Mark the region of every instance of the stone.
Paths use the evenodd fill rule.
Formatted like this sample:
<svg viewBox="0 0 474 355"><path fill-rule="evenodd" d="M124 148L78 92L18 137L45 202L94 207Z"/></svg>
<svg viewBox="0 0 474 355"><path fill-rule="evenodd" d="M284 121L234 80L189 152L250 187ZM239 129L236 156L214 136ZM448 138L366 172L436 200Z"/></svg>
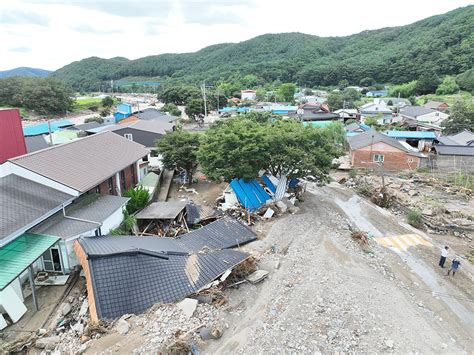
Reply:
<svg viewBox="0 0 474 355"><path fill-rule="evenodd" d="M258 270L254 272L246 277L246 280L253 284L256 284L260 282L264 279L269 275L269 272L265 270Z"/></svg>
<svg viewBox="0 0 474 355"><path fill-rule="evenodd" d="M48 350L53 350L55 347L60 341L61 340L60 337L56 336L50 336L52 337L47 337L41 338L36 340L35 345L38 348Z"/></svg>
<svg viewBox="0 0 474 355"><path fill-rule="evenodd" d="M89 299L85 298L80 308L79 312L79 316L82 317L86 315L88 310L88 300Z"/></svg>
<svg viewBox="0 0 474 355"><path fill-rule="evenodd" d="M212 304L212 302L213 300L211 295L205 294L201 294L197 295L193 298L195 299L200 303Z"/></svg>
<svg viewBox="0 0 474 355"><path fill-rule="evenodd" d="M72 308L71 304L69 303L64 303L64 304L61 310L61 314L64 316L65 316L71 312Z"/></svg>
<svg viewBox="0 0 474 355"><path fill-rule="evenodd" d="M81 343L84 343L90 340L90 337L85 335L82 335L80 338Z"/></svg>
<svg viewBox="0 0 474 355"><path fill-rule="evenodd" d="M422 209L422 214L428 216L432 216L434 215L434 211L430 209L424 209L423 211Z"/></svg>
<svg viewBox="0 0 474 355"><path fill-rule="evenodd" d="M384 342L384 346L385 344L386 348L391 349L394 347L394 341L391 339L386 339Z"/></svg>
<svg viewBox="0 0 474 355"><path fill-rule="evenodd" d="M187 319L190 319L193 315L196 309L198 302L198 300L189 298L185 298L185 299L177 303L177 307L182 310L185 315Z"/></svg>
<svg viewBox="0 0 474 355"><path fill-rule="evenodd" d="M284 213L286 212L288 208L286 204L285 203L281 201L277 201L276 203L276 207L278 207L278 209L282 212L280 213Z"/></svg>
<svg viewBox="0 0 474 355"><path fill-rule="evenodd" d="M82 323L78 322L76 323L75 324L71 326L71 329L79 334L82 334L84 330L84 325Z"/></svg>
<svg viewBox="0 0 474 355"><path fill-rule="evenodd" d="M124 319L119 319L119 320L116 325L116 329L119 334L122 335L126 335L128 332L130 328L130 326L128 322Z"/></svg>

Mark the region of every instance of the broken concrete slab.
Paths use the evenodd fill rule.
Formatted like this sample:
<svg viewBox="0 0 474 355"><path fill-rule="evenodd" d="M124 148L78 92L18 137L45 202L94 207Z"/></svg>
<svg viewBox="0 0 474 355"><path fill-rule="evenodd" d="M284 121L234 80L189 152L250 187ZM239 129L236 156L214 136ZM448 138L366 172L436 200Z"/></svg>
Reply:
<svg viewBox="0 0 474 355"><path fill-rule="evenodd" d="M185 299L177 303L177 307L181 309L187 318L190 319L193 315L196 309L198 303L198 299L185 298Z"/></svg>
<svg viewBox="0 0 474 355"><path fill-rule="evenodd" d="M38 348L48 350L53 350L60 341L61 340L59 336L50 336L52 337L47 337L41 338L36 340L35 345Z"/></svg>
<svg viewBox="0 0 474 355"><path fill-rule="evenodd" d="M128 332L130 328L130 326L128 322L124 319L119 319L119 320L117 323L116 328L117 332L121 335L126 335Z"/></svg>
<svg viewBox="0 0 474 355"><path fill-rule="evenodd" d="M82 317L86 315L88 310L88 300L89 299L85 298L80 308L79 312L79 316Z"/></svg>
<svg viewBox="0 0 474 355"><path fill-rule="evenodd" d="M260 282L264 279L269 275L269 272L265 270L258 270L254 272L246 277L246 280L253 284L256 284Z"/></svg>
<svg viewBox="0 0 474 355"><path fill-rule="evenodd" d="M71 312L72 307L70 303L64 303L61 310L61 314L64 316L65 316Z"/></svg>
<svg viewBox="0 0 474 355"><path fill-rule="evenodd" d="M277 206L279 210L283 213L285 213L286 212L288 208L286 204L280 200L276 202L276 208Z"/></svg>

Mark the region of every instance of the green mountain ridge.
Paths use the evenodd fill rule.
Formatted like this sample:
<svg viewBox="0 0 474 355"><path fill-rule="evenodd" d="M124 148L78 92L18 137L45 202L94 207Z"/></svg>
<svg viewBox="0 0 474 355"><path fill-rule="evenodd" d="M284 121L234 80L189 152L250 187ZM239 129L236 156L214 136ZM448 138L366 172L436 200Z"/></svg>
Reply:
<svg viewBox="0 0 474 355"><path fill-rule="evenodd" d="M358 83L362 78L371 77L378 82L404 83L417 78L427 71L433 71L440 76L449 74L453 75L462 73L474 67L474 6L471 5L419 21L409 25L368 31L344 37L321 37L299 33L266 34L238 43L226 43L209 46L193 53L153 55L133 60L122 58L105 59L93 57L74 62L54 72L53 76L62 80L76 89L95 90L104 81L126 77L160 77L162 81L182 81L194 83L204 80L212 82L250 74L256 75L261 82L271 82L277 80L310 86L321 85L334 85L344 78L352 84Z"/></svg>
<svg viewBox="0 0 474 355"><path fill-rule="evenodd" d="M16 76L29 77L45 77L49 75L52 71L37 68L23 67L17 67L19 68L9 69L11 70L0 71L0 78Z"/></svg>

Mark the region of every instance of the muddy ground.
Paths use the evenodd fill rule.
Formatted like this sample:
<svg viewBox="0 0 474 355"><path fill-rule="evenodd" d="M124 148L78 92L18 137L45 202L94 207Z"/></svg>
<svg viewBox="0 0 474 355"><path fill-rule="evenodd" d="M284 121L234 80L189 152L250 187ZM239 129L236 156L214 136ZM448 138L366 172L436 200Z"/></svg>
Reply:
<svg viewBox="0 0 474 355"><path fill-rule="evenodd" d="M193 317L187 321L174 305L159 306L142 315L127 318L130 330L122 336L112 327L105 333L81 344L79 338L64 337L56 350L95 353L125 352L146 353L166 350L169 343L184 337L189 344L205 353L330 352L395 352L399 353L468 352L472 350L474 332L473 267L464 262L455 277L449 277L437 266L440 244L421 231L415 230L398 217L369 203L355 195L354 191L334 183L322 188L310 185L298 214L284 216L254 226L262 239L243 248L258 253L264 252L258 267L270 272L269 278L256 285L246 283L224 292L229 302L217 307L200 303ZM369 247L363 248L351 238L351 228L370 232L375 237L415 233L425 239L428 245L415 245L404 251L384 247L372 239ZM223 333L221 339L201 341L195 330L201 326L219 326Z"/></svg>

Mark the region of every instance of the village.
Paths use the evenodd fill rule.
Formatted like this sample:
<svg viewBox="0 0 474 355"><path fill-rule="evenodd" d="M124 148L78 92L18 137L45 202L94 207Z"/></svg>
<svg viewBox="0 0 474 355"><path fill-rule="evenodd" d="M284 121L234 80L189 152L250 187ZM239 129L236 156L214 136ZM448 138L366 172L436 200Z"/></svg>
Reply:
<svg viewBox="0 0 474 355"><path fill-rule="evenodd" d="M172 115L158 96L149 94L101 94L100 99L112 98L111 113L97 121L91 111L55 120L23 120L18 109L0 109L0 266L0 350L8 352L40 351L45 353L156 352L170 353L275 352L283 349L300 352L407 352L470 351L474 329L473 285L474 279L474 200L474 134L471 126L445 135L443 122L450 118L450 104L431 100L419 106L399 97L387 97L389 91L349 87L363 97L362 106L333 110L328 102L329 92L298 88L289 102L258 101L256 90L243 90L217 109L204 107L204 114L188 114L185 106L176 105L178 115ZM279 169L247 167L245 160L258 153L275 160L279 152L268 153L224 151L225 162L218 163L217 151L225 144L249 144L274 128L302 133L329 140L334 157L321 157L328 171L296 177L301 161L284 173L288 162L281 162ZM217 140L221 133L240 124L263 128L252 137L236 136L234 142ZM448 266L455 257L462 263L455 277L446 277L446 270L438 266L439 252L449 245ZM204 153L194 151L192 139L200 139ZM242 165L243 173L237 177L232 169Z"/></svg>

